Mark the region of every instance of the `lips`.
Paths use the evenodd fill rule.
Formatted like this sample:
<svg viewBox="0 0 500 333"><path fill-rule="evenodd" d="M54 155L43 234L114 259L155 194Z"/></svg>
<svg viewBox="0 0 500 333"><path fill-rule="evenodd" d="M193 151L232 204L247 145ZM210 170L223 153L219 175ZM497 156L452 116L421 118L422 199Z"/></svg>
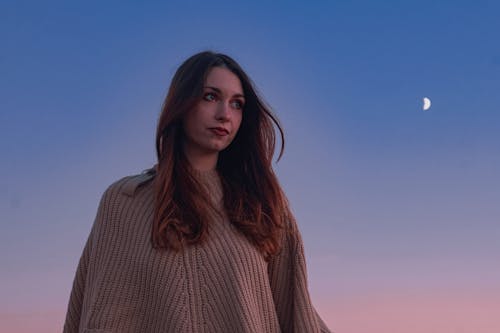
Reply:
<svg viewBox="0 0 500 333"><path fill-rule="evenodd" d="M213 128L210 128L210 130L211 130L218 135L228 135L229 133L230 132L226 129L222 127L217 127Z"/></svg>

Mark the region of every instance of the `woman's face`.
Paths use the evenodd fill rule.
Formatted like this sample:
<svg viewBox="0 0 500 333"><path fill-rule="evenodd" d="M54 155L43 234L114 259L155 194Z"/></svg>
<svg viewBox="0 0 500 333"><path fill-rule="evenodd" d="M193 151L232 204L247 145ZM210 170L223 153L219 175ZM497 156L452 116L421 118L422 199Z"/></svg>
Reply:
<svg viewBox="0 0 500 333"><path fill-rule="evenodd" d="M228 147L236 135L242 120L243 107L245 102L242 87L239 78L228 69L220 67L213 67L209 72L204 84L202 97L195 106L195 107L186 114L183 120L183 125L185 136L184 143L184 151L188 157L194 157L199 158L214 154L216 158L219 152Z"/></svg>

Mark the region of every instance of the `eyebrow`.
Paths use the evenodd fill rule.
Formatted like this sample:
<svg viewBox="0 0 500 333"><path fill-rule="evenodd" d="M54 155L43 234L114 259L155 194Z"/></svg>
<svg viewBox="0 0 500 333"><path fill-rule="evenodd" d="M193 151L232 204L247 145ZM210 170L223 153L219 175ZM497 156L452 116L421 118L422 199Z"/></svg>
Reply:
<svg viewBox="0 0 500 333"><path fill-rule="evenodd" d="M209 88L219 93L220 94L222 94L221 90L219 88L210 86L205 86L205 88ZM233 97L242 97L244 100L245 96L244 95L237 93L238 94L234 94Z"/></svg>

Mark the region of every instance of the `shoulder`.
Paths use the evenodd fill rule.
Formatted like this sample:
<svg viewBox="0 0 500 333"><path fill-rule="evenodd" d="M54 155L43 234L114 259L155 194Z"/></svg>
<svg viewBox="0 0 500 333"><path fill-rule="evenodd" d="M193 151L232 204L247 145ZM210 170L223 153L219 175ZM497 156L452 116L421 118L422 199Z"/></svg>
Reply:
<svg viewBox="0 0 500 333"><path fill-rule="evenodd" d="M135 196L138 190L153 180L156 174L156 170L153 166L153 168L147 169L138 174L126 176L116 181L109 186L108 190L118 191L121 194L131 197Z"/></svg>
<svg viewBox="0 0 500 333"><path fill-rule="evenodd" d="M102 204L118 197L124 196L129 197L134 197L139 191L153 180L156 174L156 168L152 167L141 172L142 173L125 176L115 181L108 186L105 190L101 199L101 204Z"/></svg>
<svg viewBox="0 0 500 333"><path fill-rule="evenodd" d="M93 228L97 229L94 233L101 233L106 226L110 226L111 221L115 220L119 221L124 208L131 209L142 204L140 203L146 199L141 193L146 195L146 197L150 197L152 186L147 186L152 184L151 180L155 177L156 173L154 168L150 168L140 173L123 177L110 184L104 191L101 197L98 207L96 217Z"/></svg>
<svg viewBox="0 0 500 333"><path fill-rule="evenodd" d="M300 231L299 226L294 214L288 205L287 205L283 214L283 218L285 230L287 234L293 236L291 237L295 237L298 235L300 238Z"/></svg>
<svg viewBox="0 0 500 333"><path fill-rule="evenodd" d="M296 251L301 251L303 248L303 240L301 230L299 224L292 211L288 208L285 214L285 246L289 248L289 250Z"/></svg>

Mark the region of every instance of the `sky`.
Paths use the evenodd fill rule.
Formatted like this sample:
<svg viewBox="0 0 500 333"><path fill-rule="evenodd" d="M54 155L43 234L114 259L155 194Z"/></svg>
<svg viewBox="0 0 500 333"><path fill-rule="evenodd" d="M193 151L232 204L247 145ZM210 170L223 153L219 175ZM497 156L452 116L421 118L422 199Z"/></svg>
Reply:
<svg viewBox="0 0 500 333"><path fill-rule="evenodd" d="M335 333L453 333L500 332L500 107L500 45L498 41L500 3L493 1L152 1L30 1L1 1L0 6L0 172L4 175L0 181L0 318L3 330L11 332L61 332L75 270L104 189L117 179L141 172L155 163L155 130L160 108L175 70L188 56L207 49L226 53L239 62L280 120L285 132L285 155L273 165L292 206L304 240L310 296L319 314ZM422 110L423 96L433 101L430 110Z"/></svg>

